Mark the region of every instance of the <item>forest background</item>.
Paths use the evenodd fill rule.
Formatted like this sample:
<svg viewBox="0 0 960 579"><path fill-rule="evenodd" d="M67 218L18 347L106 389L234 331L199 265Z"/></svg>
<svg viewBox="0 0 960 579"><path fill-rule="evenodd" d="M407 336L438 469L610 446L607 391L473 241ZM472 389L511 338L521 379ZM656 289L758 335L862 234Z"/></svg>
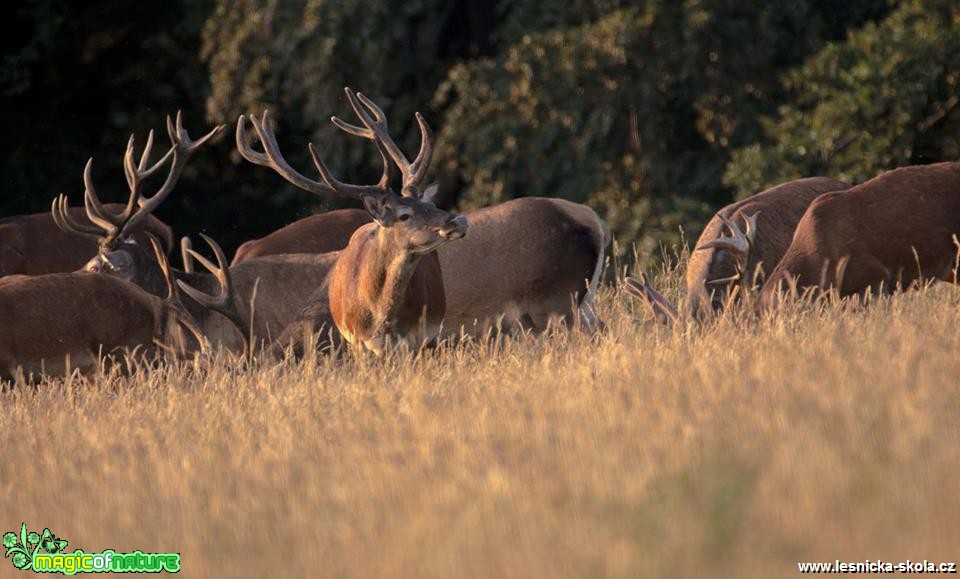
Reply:
<svg viewBox="0 0 960 579"><path fill-rule="evenodd" d="M228 135L193 159L177 191L157 214L183 235L208 230L228 249L309 214L342 205L292 188L273 173L243 162L233 148L232 130L238 115L270 109L278 120L277 133L289 161L312 175L306 143L315 142L338 177L370 183L380 171L374 148L333 128L329 116L352 116L341 89L348 85L369 95L387 111L394 136L413 152L419 138L413 112L422 111L438 137L431 176L442 183L441 205L462 210L524 196L560 197L589 204L605 218L624 252L637 242L641 256L656 256L658 246L695 238L708 216L722 205L790 178L823 174L859 183L892 166L960 159L960 5L950 0L798 0L755 3L730 0L496 0L388 0L177 0L149 3L31 1L9 13L0 70L3 138L0 142L0 216L47 210L54 195L67 192L73 204L82 203L82 168L92 155L100 196L117 201L126 196L120 161L128 136L162 128L164 115L183 109L186 125L197 136L214 123L228 124Z"/></svg>

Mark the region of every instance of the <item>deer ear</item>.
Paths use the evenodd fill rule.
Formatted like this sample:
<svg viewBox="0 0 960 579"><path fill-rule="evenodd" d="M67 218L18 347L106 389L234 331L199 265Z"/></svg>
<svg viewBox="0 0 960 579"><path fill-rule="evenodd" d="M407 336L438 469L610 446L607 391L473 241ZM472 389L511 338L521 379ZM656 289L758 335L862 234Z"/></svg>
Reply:
<svg viewBox="0 0 960 579"><path fill-rule="evenodd" d="M383 198L373 195L364 195L362 198L364 206L367 211L380 226L387 227L393 223L393 216L392 212L385 204Z"/></svg>
<svg viewBox="0 0 960 579"><path fill-rule="evenodd" d="M433 182L426 187L422 193L420 199L424 202L436 205L436 201L439 194L439 182Z"/></svg>

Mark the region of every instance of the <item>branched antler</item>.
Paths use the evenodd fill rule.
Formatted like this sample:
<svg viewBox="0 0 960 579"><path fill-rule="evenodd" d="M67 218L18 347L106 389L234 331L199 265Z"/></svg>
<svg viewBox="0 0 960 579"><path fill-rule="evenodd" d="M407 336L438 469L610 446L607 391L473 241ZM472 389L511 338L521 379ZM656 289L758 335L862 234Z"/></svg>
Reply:
<svg viewBox="0 0 960 579"><path fill-rule="evenodd" d="M236 141L238 150L245 159L255 164L273 169L289 182L302 189L320 195L333 195L354 198L360 198L365 195L382 195L385 191L383 184L389 182L389 168L385 162L384 175L378 185L355 185L342 183L333 178L326 166L322 162L311 144L309 146L316 167L320 173L323 181L318 181L308 178L292 168L280 151L274 131L273 124L269 111L265 111L259 120L255 115L249 115L249 121L252 125L258 139L264 148L264 152L255 151L248 143L247 130L248 117L241 115L238 120L236 132Z"/></svg>
<svg viewBox="0 0 960 579"><path fill-rule="evenodd" d="M330 119L337 127L353 135L362 137L375 141L382 154L387 153L401 171L403 182L402 193L406 196L419 196L418 188L425 176L432 159L433 149L433 134L424 118L419 112L414 114L421 131L421 147L415 160L411 163L389 134L386 116L382 109L364 95L345 87L345 92L349 102L364 126L360 127L346 122L334 116ZM374 114L372 119L370 113Z"/></svg>
<svg viewBox="0 0 960 579"><path fill-rule="evenodd" d="M320 181L308 178L292 168L280 152L269 111L265 111L259 119L254 115L241 115L238 120L236 132L237 149L245 159L255 164L271 168L291 183L302 189L316 194L358 198L369 196L381 197L389 192L394 165L401 170L404 196L421 197L419 187L425 176L432 158L433 146L433 134L422 115L416 114L422 137L420 151L414 161L410 162L391 137L388 130L386 116L378 106L362 94L356 93L347 87L345 91L350 104L360 119L363 126L354 125L332 116L331 121L339 128L350 134L374 141L383 162L383 173L377 185L359 185L342 182L335 178L311 142L308 146L313 162L321 177ZM253 149L248 140L247 130L248 122L253 126L257 138L263 146L263 152Z"/></svg>
<svg viewBox="0 0 960 579"><path fill-rule="evenodd" d="M756 221L760 212L758 211L752 215L744 218L745 224L745 232L740 229L735 222L722 215L718 215L731 232L730 236L722 235L716 239L707 242L697 247L696 251L714 248L726 251L732 255L736 262L736 274L730 277L706 281L710 284L727 284L741 279L752 250L757 230Z"/></svg>
<svg viewBox="0 0 960 579"><path fill-rule="evenodd" d="M640 273L637 278L627 276L624 280L623 288L628 293L639 299L647 308L651 313L657 322L668 325L675 324L679 318L679 313L673 304L665 297L657 291L650 287L644 274Z"/></svg>
<svg viewBox="0 0 960 579"><path fill-rule="evenodd" d="M212 296L196 289L187 284L181 279L176 282L180 289L196 302L223 315L235 325L242 337L244 345L244 352L250 352L250 340L251 334L250 325L246 317L241 314L234 299L234 287L227 259L220 245L206 234L199 234L214 252L217 264L215 265L202 255L190 248L184 250L188 254L205 268L212 273L219 283L219 292L218 296Z"/></svg>
<svg viewBox="0 0 960 579"><path fill-rule="evenodd" d="M119 214L110 213L103 205L96 191L92 177L92 158L88 160L83 175L85 188L84 201L87 216L93 225L80 224L69 215L67 197L62 194L55 198L52 207L53 219L60 228L66 231L98 239L102 249L113 248L120 241L127 238L171 193L183 171L185 165L195 151L204 145L221 132L224 126L217 126L197 141L193 141L183 126L181 111L177 112L175 123L168 115L166 123L171 147L156 163L148 167L149 160L153 147L153 130L149 132L145 146L138 163L134 163L135 151L135 137L131 134L124 157L124 171L130 192L126 206ZM153 196L143 196L142 183L173 158L165 181Z"/></svg>
<svg viewBox="0 0 960 579"><path fill-rule="evenodd" d="M158 239L150 232L145 233L151 245L167 286L167 295L164 301L173 312L178 323L193 335L199 346L201 353L207 353L210 349L210 344L208 339L201 329L199 324L183 305L178 292L167 257ZM185 349L181 347L175 347L167 343L157 341L156 344L169 351L179 354Z"/></svg>

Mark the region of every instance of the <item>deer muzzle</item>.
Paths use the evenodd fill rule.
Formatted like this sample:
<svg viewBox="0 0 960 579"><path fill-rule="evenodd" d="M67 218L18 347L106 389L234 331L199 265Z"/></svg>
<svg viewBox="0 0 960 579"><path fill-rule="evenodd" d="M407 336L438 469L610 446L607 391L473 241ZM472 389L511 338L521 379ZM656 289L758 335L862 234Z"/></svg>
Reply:
<svg viewBox="0 0 960 579"><path fill-rule="evenodd" d="M437 230L438 234L445 239L452 240L463 238L466 234L468 227L467 218L461 215L457 215L448 220L444 225Z"/></svg>

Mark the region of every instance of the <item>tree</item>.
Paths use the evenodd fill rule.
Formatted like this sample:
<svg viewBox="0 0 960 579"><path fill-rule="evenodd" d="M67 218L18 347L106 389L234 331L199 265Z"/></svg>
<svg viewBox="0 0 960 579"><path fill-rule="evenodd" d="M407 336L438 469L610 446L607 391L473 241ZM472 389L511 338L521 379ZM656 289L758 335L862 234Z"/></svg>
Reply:
<svg viewBox="0 0 960 579"><path fill-rule="evenodd" d="M676 241L678 224L695 233L712 207L730 201L730 191L720 182L732 147L740 147L762 136L761 115L773 112L784 92L777 81L777 71L800 62L830 38L883 12L883 2L851 2L840 18L815 1L749 6L727 0L695 2L582 2L602 15L574 26L529 2L515 0L497 37L512 39L524 28L514 22L521 17L533 20L532 29L495 57L467 62L453 68L435 98L434 108L447 110L438 154L448 190L460 189L463 206L485 205L524 195L557 196L588 203L600 210L621 241L643 240L646 252L659 241ZM558 25L554 30L537 31L543 21Z"/></svg>
<svg viewBox="0 0 960 579"><path fill-rule="evenodd" d="M790 98L775 115L764 118L765 140L736 150L724 180L742 195L788 179L819 174L856 182L865 180L886 169L902 165L957 159L960 148L958 133L960 121L960 5L946 0L907 0L880 22L850 33L843 42L831 43L797 69L786 74L783 81Z"/></svg>
<svg viewBox="0 0 960 579"><path fill-rule="evenodd" d="M95 156L95 171L104 181L122 184L121 159L130 133L137 132L143 138L150 127L162 127L163 116L182 108L190 126L199 126L203 120L195 103L201 103L206 93L202 68L196 58L198 32L210 9L201 2L174 2L159 4L146 11L141 6L91 1L81 7L50 0L28 2L11 12L14 20L5 39L10 45L0 65L5 135L18 137L3 140L2 173L5 177L4 213L48 210L53 196L62 191L70 192L74 203L82 201L81 172L88 157Z"/></svg>
<svg viewBox="0 0 960 579"><path fill-rule="evenodd" d="M361 0L179 0L150 7L92 1L80 9L58 0L30 0L12 12L13 23L0 69L3 105L17 114L4 116L5 133L25 136L4 141L2 214L46 209L55 193L69 191L74 204L80 201L80 173L87 156L96 156L95 176L109 199L122 197L120 158L128 135L162 127L163 116L182 107L189 128L198 131L213 121L233 126L239 114L270 109L279 120L278 135L288 158L305 172L313 172L305 144L314 141L338 177L367 183L379 173L376 149L331 127L329 115L352 116L341 94L345 84L365 92L383 106L400 145L413 149L420 139L412 113L422 111L439 136L433 174L443 181L443 205L468 208L525 195L559 196L588 203L600 211L624 244L641 239L644 253L676 238L679 224L693 236L711 211L733 199L733 190L755 190L773 179L812 170L785 134L803 133L804 115L819 114L818 100L848 89L830 73L845 66L849 41L823 46L887 14L888 0L805 0L747 5L738 0L499 0L492 2L417 0L372 3ZM229 136L194 157L176 192L158 213L185 234L216 224L213 232L228 249L313 211L338 205L291 188L271 173L239 160ZM911 99L928 90L934 99L910 119L931 121L910 142L910 158L948 158L953 119L951 51L956 45L934 46L953 13L949 3L910 1L912 34L928 34L915 48L908 39L892 37L874 41L895 45L862 65L881 67L898 58L922 77ZM894 163L904 142L888 138L858 153ZM883 132L891 120L856 104L859 125ZM818 120L824 131L847 120L844 111ZM788 71L823 58L820 72ZM856 34L876 34L889 20ZM904 95L872 97L871 103ZM942 72L928 62L945 62Z"/></svg>

